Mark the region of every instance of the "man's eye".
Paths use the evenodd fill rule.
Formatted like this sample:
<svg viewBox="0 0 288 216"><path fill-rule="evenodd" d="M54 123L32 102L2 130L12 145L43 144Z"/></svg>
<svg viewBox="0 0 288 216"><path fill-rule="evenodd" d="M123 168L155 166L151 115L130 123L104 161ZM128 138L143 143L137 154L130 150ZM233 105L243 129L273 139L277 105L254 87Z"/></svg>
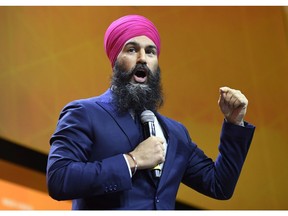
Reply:
<svg viewBox="0 0 288 216"><path fill-rule="evenodd" d="M156 55L156 51L153 49L149 49L145 52L148 54Z"/></svg>
<svg viewBox="0 0 288 216"><path fill-rule="evenodd" d="M128 52L135 52L136 51L135 48L131 48L133 47L129 48L128 47Z"/></svg>

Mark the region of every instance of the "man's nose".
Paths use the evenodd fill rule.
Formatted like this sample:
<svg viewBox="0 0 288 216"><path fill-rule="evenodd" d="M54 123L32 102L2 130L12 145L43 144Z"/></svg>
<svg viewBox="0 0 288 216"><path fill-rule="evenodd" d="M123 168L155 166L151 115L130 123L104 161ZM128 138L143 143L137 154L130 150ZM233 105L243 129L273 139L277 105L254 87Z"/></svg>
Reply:
<svg viewBox="0 0 288 216"><path fill-rule="evenodd" d="M146 53L144 49L141 49L140 51L139 49L137 62L140 63L146 63Z"/></svg>

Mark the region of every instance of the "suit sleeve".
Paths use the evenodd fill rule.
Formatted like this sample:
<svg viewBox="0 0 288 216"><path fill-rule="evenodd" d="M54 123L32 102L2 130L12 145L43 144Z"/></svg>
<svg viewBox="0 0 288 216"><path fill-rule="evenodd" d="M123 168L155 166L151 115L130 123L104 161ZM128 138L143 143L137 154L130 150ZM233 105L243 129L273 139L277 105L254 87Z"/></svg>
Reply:
<svg viewBox="0 0 288 216"><path fill-rule="evenodd" d="M225 122L224 121L220 138L219 153L215 162L210 158L205 155L203 151L196 146L195 147L192 154L183 179L183 183L203 194L213 198L225 200L231 198L238 180L251 143L255 128L254 126L246 122L245 123L245 127L238 126Z"/></svg>
<svg viewBox="0 0 288 216"><path fill-rule="evenodd" d="M64 200L81 198L104 194L117 192L132 189L131 180L126 162L122 154L114 155L98 161L90 161L89 157L91 153L93 145L93 136L95 136L92 132L93 126L86 109L81 103L76 102L72 102L64 108L60 115L56 130L50 140L50 151L48 156L47 171L47 183L49 195L56 200Z"/></svg>

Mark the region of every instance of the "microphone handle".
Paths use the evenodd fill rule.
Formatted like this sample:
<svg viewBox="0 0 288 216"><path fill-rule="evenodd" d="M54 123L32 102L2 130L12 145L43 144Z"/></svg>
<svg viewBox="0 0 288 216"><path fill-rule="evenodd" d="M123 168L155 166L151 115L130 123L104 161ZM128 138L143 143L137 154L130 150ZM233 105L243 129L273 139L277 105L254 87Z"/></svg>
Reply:
<svg viewBox="0 0 288 216"><path fill-rule="evenodd" d="M150 121L145 123L143 129L144 127L144 137L147 138L151 136L155 136L156 134L155 126L154 122ZM155 178L159 178L161 175L161 169L159 164L157 165L153 168L153 174Z"/></svg>
<svg viewBox="0 0 288 216"><path fill-rule="evenodd" d="M159 178L161 175L161 169L159 164L153 168L153 174L155 178Z"/></svg>

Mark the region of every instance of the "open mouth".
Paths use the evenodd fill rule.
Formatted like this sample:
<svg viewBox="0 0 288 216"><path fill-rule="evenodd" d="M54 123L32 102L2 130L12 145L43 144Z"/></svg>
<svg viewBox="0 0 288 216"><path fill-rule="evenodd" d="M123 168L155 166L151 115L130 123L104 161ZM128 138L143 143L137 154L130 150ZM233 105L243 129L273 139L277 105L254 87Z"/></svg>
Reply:
<svg viewBox="0 0 288 216"><path fill-rule="evenodd" d="M145 83L147 79L147 76L146 71L142 70L139 70L135 72L134 77L135 82L140 83Z"/></svg>

